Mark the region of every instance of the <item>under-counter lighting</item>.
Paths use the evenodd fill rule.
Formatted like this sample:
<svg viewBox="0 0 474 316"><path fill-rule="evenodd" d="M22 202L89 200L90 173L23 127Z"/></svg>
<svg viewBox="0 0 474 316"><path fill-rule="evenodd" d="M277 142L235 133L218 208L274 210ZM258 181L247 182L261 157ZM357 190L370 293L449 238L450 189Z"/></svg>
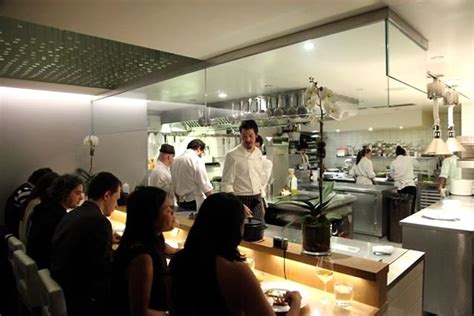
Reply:
<svg viewBox="0 0 474 316"><path fill-rule="evenodd" d="M400 125L399 129L403 129L405 127L401 126Z"/></svg>
<svg viewBox="0 0 474 316"><path fill-rule="evenodd" d="M304 44L304 48L307 50L312 50L314 48L314 44L310 41L306 41Z"/></svg>
<svg viewBox="0 0 474 316"><path fill-rule="evenodd" d="M370 126L368 130L370 131L373 131L373 128L371 127Z"/></svg>
<svg viewBox="0 0 474 316"><path fill-rule="evenodd" d="M228 95L224 92L220 92L218 95L219 98L226 98Z"/></svg>

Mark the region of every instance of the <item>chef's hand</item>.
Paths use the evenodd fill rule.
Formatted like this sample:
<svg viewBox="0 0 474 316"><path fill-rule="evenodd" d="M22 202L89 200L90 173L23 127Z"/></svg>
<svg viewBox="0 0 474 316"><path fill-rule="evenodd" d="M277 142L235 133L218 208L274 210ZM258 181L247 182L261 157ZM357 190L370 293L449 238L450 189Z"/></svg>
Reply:
<svg viewBox="0 0 474 316"><path fill-rule="evenodd" d="M440 194L442 198L445 198L447 196L446 189L447 188L441 188L440 190Z"/></svg>
<svg viewBox="0 0 474 316"><path fill-rule="evenodd" d="M253 215L252 211L244 204L244 210L246 217L252 217Z"/></svg>

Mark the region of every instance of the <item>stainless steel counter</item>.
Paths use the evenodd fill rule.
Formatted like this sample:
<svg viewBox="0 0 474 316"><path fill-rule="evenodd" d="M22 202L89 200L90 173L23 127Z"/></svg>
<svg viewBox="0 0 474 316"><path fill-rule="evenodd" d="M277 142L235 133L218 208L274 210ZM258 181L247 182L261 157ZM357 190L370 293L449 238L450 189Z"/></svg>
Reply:
<svg viewBox="0 0 474 316"><path fill-rule="evenodd" d="M441 315L471 315L473 311L472 304L474 300L473 296L474 244L473 240L474 226L474 197L450 196L400 221L403 235L403 247L425 252L425 264L424 299L423 307L424 311Z"/></svg>
<svg viewBox="0 0 474 316"><path fill-rule="evenodd" d="M347 193L357 198L353 206L354 228L354 232L371 236L382 237L387 234L388 218L386 210L384 210L383 203L382 191L393 188L385 185L363 185L352 183L344 183L336 182L334 186L334 190L343 193ZM318 183L305 183L300 185L301 188L311 191L318 191Z"/></svg>

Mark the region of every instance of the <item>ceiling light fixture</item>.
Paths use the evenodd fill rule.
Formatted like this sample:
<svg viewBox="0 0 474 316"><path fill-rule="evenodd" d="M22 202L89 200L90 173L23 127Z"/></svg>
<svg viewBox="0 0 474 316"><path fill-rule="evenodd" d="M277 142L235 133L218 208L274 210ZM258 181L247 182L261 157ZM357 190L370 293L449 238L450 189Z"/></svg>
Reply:
<svg viewBox="0 0 474 316"><path fill-rule="evenodd" d="M400 125L399 129L403 129L405 127L401 126Z"/></svg>
<svg viewBox="0 0 474 316"><path fill-rule="evenodd" d="M340 131L340 129L336 129L336 132L339 133Z"/></svg>
<svg viewBox="0 0 474 316"><path fill-rule="evenodd" d="M304 48L307 50L312 50L314 48L314 44L310 41L306 41L304 44Z"/></svg>
<svg viewBox="0 0 474 316"><path fill-rule="evenodd" d="M371 127L370 126L368 130L370 131L373 131L373 128Z"/></svg>
<svg viewBox="0 0 474 316"><path fill-rule="evenodd" d="M220 92L218 95L219 98L226 98L227 96L228 95L224 92Z"/></svg>

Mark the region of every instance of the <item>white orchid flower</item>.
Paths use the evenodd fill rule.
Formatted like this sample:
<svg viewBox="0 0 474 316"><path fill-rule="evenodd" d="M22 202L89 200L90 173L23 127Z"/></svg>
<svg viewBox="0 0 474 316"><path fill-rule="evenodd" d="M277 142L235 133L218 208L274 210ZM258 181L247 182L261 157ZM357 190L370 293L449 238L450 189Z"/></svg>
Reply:
<svg viewBox="0 0 474 316"><path fill-rule="evenodd" d="M97 146L99 144L99 140L97 136L93 135L87 135L83 141L83 144L87 146Z"/></svg>

